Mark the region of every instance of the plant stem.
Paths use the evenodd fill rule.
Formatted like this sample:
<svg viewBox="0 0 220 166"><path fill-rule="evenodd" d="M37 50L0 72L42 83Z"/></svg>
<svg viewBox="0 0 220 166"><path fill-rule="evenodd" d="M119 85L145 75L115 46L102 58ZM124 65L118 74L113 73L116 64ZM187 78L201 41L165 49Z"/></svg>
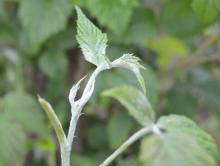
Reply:
<svg viewBox="0 0 220 166"><path fill-rule="evenodd" d="M108 66L103 63L102 65L98 66L94 72L92 74L89 79L83 92L82 96L76 103L76 107L72 107L71 110L71 117L69 129L68 133L67 140L70 146L72 145L72 141L73 141L76 128L78 120L80 116L82 110L85 104L87 103L91 96L93 92L94 88L95 80L97 76L100 72L104 70L109 69Z"/></svg>
<svg viewBox="0 0 220 166"><path fill-rule="evenodd" d="M107 62L106 61L99 65L92 74L89 79L84 90L81 98L77 101L74 102L75 106L71 108L71 112L72 114L71 118L70 125L67 137L67 143L69 146L69 148L61 148L62 166L69 166L70 155L72 144L72 142L74 138L75 131L77 124L79 118L82 110L85 105L91 97L94 90L94 86L95 84L96 78L102 71L107 70L113 68L120 68L118 67L126 68L120 61L116 60L110 64ZM126 145L126 142L124 146L125 146L128 144L128 146L131 144L143 135L146 129L147 128L143 128L143 130L140 130L137 134L134 134L130 141L129 139ZM122 144L122 151L124 150ZM128 147L125 147L125 148L126 149ZM120 155L121 152L119 152ZM119 150L120 151L120 147Z"/></svg>
<svg viewBox="0 0 220 166"><path fill-rule="evenodd" d="M61 145L61 160L62 166L70 166L70 159L71 149L71 145L67 144L63 145Z"/></svg>
<svg viewBox="0 0 220 166"><path fill-rule="evenodd" d="M78 110L74 110L74 113L72 110L72 114L70 122L69 130L67 138L67 140L70 146L72 145L72 143L74 136L76 128L77 123L80 116L80 111Z"/></svg>
<svg viewBox="0 0 220 166"><path fill-rule="evenodd" d="M98 166L107 166L118 156L124 151L132 144L139 139L151 131L153 129L150 127L146 127L141 129L135 133L126 141L113 153L102 163Z"/></svg>

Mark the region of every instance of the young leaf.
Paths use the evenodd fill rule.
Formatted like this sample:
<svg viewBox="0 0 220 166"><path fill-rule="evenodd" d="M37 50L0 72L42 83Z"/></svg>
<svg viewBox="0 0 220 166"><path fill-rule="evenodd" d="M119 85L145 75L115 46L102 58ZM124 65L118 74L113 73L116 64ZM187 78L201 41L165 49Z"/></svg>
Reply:
<svg viewBox="0 0 220 166"><path fill-rule="evenodd" d="M85 75L83 78L79 80L76 84L74 84L70 90L69 95L69 101L72 107L76 106L74 105L75 103L75 99L77 92L78 91L80 87L80 83L87 77Z"/></svg>
<svg viewBox="0 0 220 166"><path fill-rule="evenodd" d="M126 81L127 86L128 85L131 85L137 88L139 88L139 84L137 82L135 77L132 77L130 71L124 70L110 70L112 71L104 72L98 77L97 76L96 87L94 90L92 98L90 100L91 103L96 105L100 105L99 100L100 95L103 91L108 89L111 88L119 86L123 86ZM142 72L145 82L147 82L146 87L147 91L146 95L148 98L151 104L153 105L157 103L159 96L160 82L153 71L148 68L147 69L142 71ZM114 78L114 79L111 78L115 77Z"/></svg>
<svg viewBox="0 0 220 166"><path fill-rule="evenodd" d="M112 62L112 65L115 66L125 68L132 71L136 76L141 86L143 91L144 91L145 94L146 92L146 90L144 78L142 76L140 72L140 68L145 69L144 66L143 66L139 63L140 59L138 57L134 56L131 54L124 54L123 56L119 58Z"/></svg>
<svg viewBox="0 0 220 166"><path fill-rule="evenodd" d="M144 126L146 126L154 122L155 118L154 110L152 108L147 98L142 92L131 86L121 86L123 87L119 87L113 88L109 90L104 91L103 95L112 97L118 100L127 108L129 112L138 122Z"/></svg>
<svg viewBox="0 0 220 166"><path fill-rule="evenodd" d="M127 1L121 0L77 0L80 2L77 4L84 6L89 9L90 12L91 10L91 14L95 16L102 25L106 26L112 31L116 34L120 35L124 32L128 25L132 15L134 6L135 7L138 6L138 1L136 0L125 0Z"/></svg>
<svg viewBox="0 0 220 166"><path fill-rule="evenodd" d="M141 148L140 158L143 164L145 165L160 166L162 161L164 166L177 166L175 165L184 166L194 165L205 166L209 165L212 166L217 166L217 160L219 159L219 155L217 147L212 138L195 124L194 122L183 116L171 115L160 118L157 124L159 128L164 130L160 136L156 135L152 135L152 136L144 139L142 143Z"/></svg>
<svg viewBox="0 0 220 166"><path fill-rule="evenodd" d="M80 8L76 7L77 17L78 15L77 24L77 35L76 37L79 44L81 48L83 53L86 60L91 63L96 65L97 66L102 62L105 60L104 56L106 52L107 42L107 35L102 33L83 13Z"/></svg>
<svg viewBox="0 0 220 166"><path fill-rule="evenodd" d="M54 111L51 105L45 100L39 96L38 99L39 102L41 106L48 116L48 117L54 128L57 135L59 141L61 145L65 143L66 139L66 137L62 127L59 120Z"/></svg>

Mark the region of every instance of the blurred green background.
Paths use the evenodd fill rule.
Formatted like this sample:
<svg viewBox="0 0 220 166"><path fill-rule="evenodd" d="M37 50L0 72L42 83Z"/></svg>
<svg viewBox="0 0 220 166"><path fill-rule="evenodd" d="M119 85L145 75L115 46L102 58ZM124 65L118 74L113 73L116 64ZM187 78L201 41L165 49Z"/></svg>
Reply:
<svg viewBox="0 0 220 166"><path fill-rule="evenodd" d="M94 69L93 65L86 63L78 46L75 39L76 23L75 5L79 5L94 24L107 33L109 38L107 56L112 60L119 57L124 53L133 53L142 59L142 64L148 68L142 72L146 82L147 94L158 115L164 115L172 113L185 115L193 119L203 128L214 137L220 147L220 24L220 0L215 0L0 0L0 166L59 166L59 149L56 136L48 119L37 103L37 93L51 102L65 129L68 129L70 117L70 108L67 97L71 85ZM123 70L112 70L99 75L92 99L86 106L77 127L77 137L74 141L71 164L75 166L95 166L103 160L135 131L139 126L127 113L118 102L101 96L102 90L120 85L128 84L140 87L132 74ZM142 166L139 161L140 142L137 142L115 161L114 166Z"/></svg>

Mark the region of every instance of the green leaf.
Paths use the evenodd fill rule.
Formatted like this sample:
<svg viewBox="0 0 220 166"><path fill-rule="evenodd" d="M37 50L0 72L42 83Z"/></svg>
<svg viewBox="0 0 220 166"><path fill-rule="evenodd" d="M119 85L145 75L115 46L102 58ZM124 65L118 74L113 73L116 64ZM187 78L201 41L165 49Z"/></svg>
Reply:
<svg viewBox="0 0 220 166"><path fill-rule="evenodd" d="M125 70L110 70L112 71L105 72L100 75L97 79L96 83L96 87L94 90L93 96L90 101L94 106L95 107L99 106L101 105L100 100L101 102L104 98L100 95L104 90L119 86L123 86L126 81L127 86L128 85L131 85L137 88L139 88L139 85L134 76L133 78L131 74L129 71ZM156 104L159 98L159 95L160 83L154 72L148 68L147 68L141 72L144 78L146 85L147 92L146 95L152 105Z"/></svg>
<svg viewBox="0 0 220 166"><path fill-rule="evenodd" d="M209 154L217 160L219 160L219 152L215 143L215 142L211 136L196 125L196 123L189 119L184 116L175 115L171 115L169 116L165 116L160 118L158 122L158 126L163 128L169 132L169 131L176 132L180 132L188 134L193 137L196 141L201 146L206 150L207 150Z"/></svg>
<svg viewBox="0 0 220 166"><path fill-rule="evenodd" d="M104 91L103 95L112 97L120 101L122 105L124 105L128 110L131 115L132 116L141 124L144 126L146 126L154 122L155 118L154 112L146 96L140 91L133 87L129 86L121 86L123 87L118 87L114 88Z"/></svg>
<svg viewBox="0 0 220 166"><path fill-rule="evenodd" d="M106 52L107 42L107 35L102 33L88 18L84 15L80 9L81 8L76 7L77 15L78 16L77 23L77 35L76 37L79 44L81 48L83 53L86 60L91 63L96 65L97 66L102 62L104 61L104 56Z"/></svg>
<svg viewBox="0 0 220 166"><path fill-rule="evenodd" d="M162 139L161 139L155 136L152 136L147 139L144 139L141 146L141 154L140 158L144 166L150 165L153 166L160 166L162 162L164 166L187 166L191 165L200 166L206 166L208 165L213 166L217 166L214 162L212 158L189 136L181 133L179 134L169 133Z"/></svg>
<svg viewBox="0 0 220 166"><path fill-rule="evenodd" d="M44 119L42 114L37 104L33 98L27 94L23 92L17 91L13 92L10 92L3 98L2 103L2 107L4 111L5 109L5 115L8 119L12 120L21 125L25 132L34 132L37 134L44 134L46 133L44 123Z"/></svg>
<svg viewBox="0 0 220 166"><path fill-rule="evenodd" d="M78 0L78 3L79 5L87 7L91 12L91 14L95 16L101 24L102 25L106 26L116 34L118 34L118 35L123 33L127 27L131 18L133 12L133 8L137 6L139 1L135 0L91 0Z"/></svg>
<svg viewBox="0 0 220 166"><path fill-rule="evenodd" d="M132 121L130 117L131 116L128 116L126 112L115 112L111 117L108 123L108 125L107 127L109 143L111 148L114 149L118 148L128 137L130 132L131 132L132 126ZM119 131L121 132L118 132Z"/></svg>
<svg viewBox="0 0 220 166"><path fill-rule="evenodd" d="M20 125L14 121L12 121L6 118L3 114L3 113L5 113L0 111L0 155L0 166L15 165L17 165L21 160L22 156L24 152L25 138L26 137L25 133Z"/></svg>
<svg viewBox="0 0 220 166"><path fill-rule="evenodd" d="M139 63L140 59L138 57L134 56L131 54L124 54L123 56L119 58L112 62L112 65L116 65L114 66L125 68L133 72L137 78L138 81L141 87L144 92L145 94L146 92L145 82L143 76L141 75L140 68L144 69L146 68Z"/></svg>
<svg viewBox="0 0 220 166"><path fill-rule="evenodd" d="M65 53L59 50L55 49L49 49L51 50L47 50L41 57L39 61L39 66L42 71L50 77L53 78L58 78L59 74L61 75L65 75L67 72L67 67L68 63L67 58Z"/></svg>
<svg viewBox="0 0 220 166"><path fill-rule="evenodd" d="M30 40L30 41L33 46L34 51L37 51L40 47L48 38L57 33L65 28L68 18L71 12L73 6L69 3L69 0L51 0L47 1L43 0L23 0L20 4L19 12L19 16L21 20L22 24L29 36Z"/></svg>
<svg viewBox="0 0 220 166"><path fill-rule="evenodd" d="M38 99L39 102L44 111L45 111L47 115L50 120L50 121L54 128L58 138L61 145L65 143L66 139L66 137L61 124L54 111L51 105L47 101L43 99L39 96Z"/></svg>
<svg viewBox="0 0 220 166"><path fill-rule="evenodd" d="M193 0L192 2L192 6L197 15L199 16L204 23L210 23L215 20L220 16L220 1L218 0Z"/></svg>
<svg viewBox="0 0 220 166"><path fill-rule="evenodd" d="M175 165L183 166L196 165L201 166L205 166L209 165L213 166L217 166L217 160L219 160L219 153L216 145L213 139L205 132L197 126L194 122L187 118L183 116L171 115L160 118L157 124L159 128L163 129L162 135L153 135L149 137L144 139L141 146L141 152L140 157L143 164L148 163L147 164L154 166L160 165L162 161L164 166L177 166Z"/></svg>

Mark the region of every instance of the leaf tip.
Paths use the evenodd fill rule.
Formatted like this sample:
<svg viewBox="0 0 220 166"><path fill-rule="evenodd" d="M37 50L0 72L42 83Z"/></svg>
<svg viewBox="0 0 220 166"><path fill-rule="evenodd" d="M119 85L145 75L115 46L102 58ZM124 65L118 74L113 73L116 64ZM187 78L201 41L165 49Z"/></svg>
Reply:
<svg viewBox="0 0 220 166"><path fill-rule="evenodd" d="M39 103L41 103L43 99L41 97L38 93L37 96L37 98Z"/></svg>
<svg viewBox="0 0 220 166"><path fill-rule="evenodd" d="M44 99L39 95L37 95L39 104L40 104L43 109L43 110L47 110L48 108L51 109L52 108L50 104Z"/></svg>
<svg viewBox="0 0 220 166"><path fill-rule="evenodd" d="M80 17L84 15L80 7L76 5L75 6L75 7L76 12L77 16L78 21Z"/></svg>
<svg viewBox="0 0 220 166"><path fill-rule="evenodd" d="M78 5L75 5L75 9L77 13L81 10Z"/></svg>

